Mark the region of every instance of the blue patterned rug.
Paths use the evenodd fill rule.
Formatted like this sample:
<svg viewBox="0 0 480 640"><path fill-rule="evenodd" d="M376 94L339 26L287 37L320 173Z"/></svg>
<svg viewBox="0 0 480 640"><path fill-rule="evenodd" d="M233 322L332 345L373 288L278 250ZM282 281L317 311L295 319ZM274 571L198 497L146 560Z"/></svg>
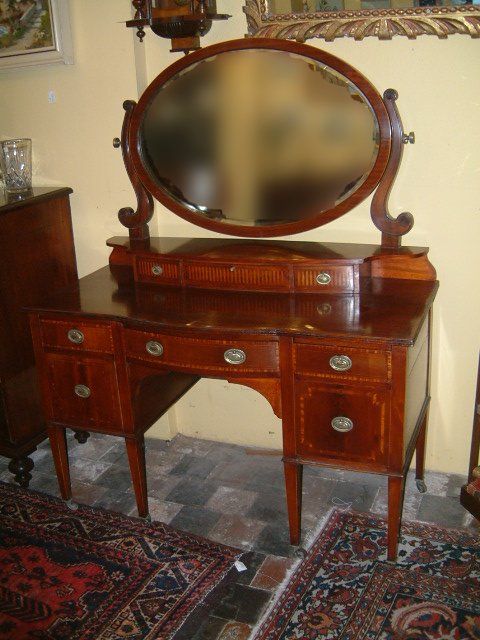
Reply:
<svg viewBox="0 0 480 640"><path fill-rule="evenodd" d="M255 636L256 640L480 640L480 537L473 532L446 529L421 523L403 523L397 564L386 562L386 522L366 514L334 511L324 529L291 579Z"/></svg>

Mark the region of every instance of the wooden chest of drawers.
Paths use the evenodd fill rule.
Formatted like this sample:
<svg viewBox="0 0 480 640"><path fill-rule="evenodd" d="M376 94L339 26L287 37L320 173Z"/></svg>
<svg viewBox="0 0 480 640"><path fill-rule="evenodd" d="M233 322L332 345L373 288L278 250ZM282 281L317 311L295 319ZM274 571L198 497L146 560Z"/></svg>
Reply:
<svg viewBox="0 0 480 640"><path fill-rule="evenodd" d="M28 319L23 307L40 303L48 295L57 289L73 285L77 280L76 264L72 230L69 200L70 189L34 189L31 196L16 200L6 198L0 188L0 433L0 454L11 458L9 468L21 486L28 486L33 466L32 460L27 456L35 450L37 444L46 438L46 428L40 400Z"/></svg>

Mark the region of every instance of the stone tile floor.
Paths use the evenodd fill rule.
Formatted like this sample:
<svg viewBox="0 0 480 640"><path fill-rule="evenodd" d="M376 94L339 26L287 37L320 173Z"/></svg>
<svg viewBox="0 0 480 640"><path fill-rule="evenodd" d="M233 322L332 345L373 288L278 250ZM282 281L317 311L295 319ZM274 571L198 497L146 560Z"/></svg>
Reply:
<svg viewBox="0 0 480 640"><path fill-rule="evenodd" d="M282 465L279 456L225 444L189 438L179 435L170 442L148 439L146 449L150 514L152 518L229 545L252 552L246 569L226 591L205 622L194 635L185 640L246 640L288 571L302 554L289 545ZM93 434L86 444L78 444L71 433L68 437L74 501L137 515L123 439ZM385 515L387 498L386 479L379 476L305 467L303 488L302 546L307 546L318 528L318 524L332 507L349 508ZM477 524L461 506L458 499L460 488L466 479L462 476L428 473L426 478L428 490L426 494L417 493L412 473L408 477L403 516L407 519L415 519L453 527L479 528ZM57 496L59 493L48 443L43 443L33 455L35 466L30 488ZM9 482L13 479L7 468L8 460L0 460L0 479Z"/></svg>

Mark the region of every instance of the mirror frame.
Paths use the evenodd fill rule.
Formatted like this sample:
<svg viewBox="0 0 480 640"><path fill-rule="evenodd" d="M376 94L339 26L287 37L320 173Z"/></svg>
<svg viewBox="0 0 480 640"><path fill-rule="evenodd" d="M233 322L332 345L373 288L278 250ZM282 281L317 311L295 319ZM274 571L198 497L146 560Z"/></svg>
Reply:
<svg viewBox="0 0 480 640"><path fill-rule="evenodd" d="M300 43L312 38L321 38L329 42L339 37L351 37L358 41L368 36L377 37L382 40L391 40L393 36L405 36L413 40L420 35L432 35L444 39L453 34L462 34L480 38L480 9L479 5L409 8L373 10L350 10L306 13L274 14L269 9L269 0L246 0L243 10L247 18L248 32L250 36L297 40Z"/></svg>
<svg viewBox="0 0 480 640"><path fill-rule="evenodd" d="M197 51L175 62L158 75L145 91L138 103L128 102L123 105L127 112L122 133L122 144L127 171L137 194L141 214L147 223L153 213L152 196L180 217L197 226L226 235L242 237L274 237L291 235L317 228L342 216L368 197L378 185L391 162L392 150L392 130L396 123L392 121L392 115L377 90L362 74L345 62L330 54L310 46L294 42L271 39L251 39L247 38L219 43ZM287 223L257 227L236 225L204 218L174 198L151 177L143 162L141 132L145 112L163 85L180 72L201 61L222 53L247 49L263 49L276 50L304 56L326 65L341 74L354 84L365 97L377 119L379 130L379 147L377 157L368 175L360 187L335 207L320 212L307 218ZM132 230L137 215L130 209L122 209L119 213L121 222ZM138 231L138 239L148 237L148 227Z"/></svg>

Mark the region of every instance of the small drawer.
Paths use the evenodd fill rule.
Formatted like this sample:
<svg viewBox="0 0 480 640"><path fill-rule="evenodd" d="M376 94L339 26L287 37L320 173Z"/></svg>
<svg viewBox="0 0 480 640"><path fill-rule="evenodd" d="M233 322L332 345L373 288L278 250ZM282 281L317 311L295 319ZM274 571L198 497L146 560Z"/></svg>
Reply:
<svg viewBox="0 0 480 640"><path fill-rule="evenodd" d="M122 422L119 395L115 367L113 361L84 357L80 358L66 355L47 353L45 359L45 374L48 381L48 395L46 399L49 407L49 420L77 427L84 427L96 430L107 429L111 432L117 431L122 434Z"/></svg>
<svg viewBox="0 0 480 640"><path fill-rule="evenodd" d="M348 380L386 382L391 379L391 359L390 352L382 350L352 348L347 346L321 345L306 342L295 344L295 373L305 375L337 380Z"/></svg>
<svg viewBox="0 0 480 640"><path fill-rule="evenodd" d="M347 466L359 466L383 468L386 463L388 447L389 390L370 387L357 387L322 384L315 380L297 380L295 387L297 424L297 453L304 458L335 463L341 462Z"/></svg>
<svg viewBox="0 0 480 640"><path fill-rule="evenodd" d="M48 348L67 349L104 353L113 353L113 343L112 330L110 325L106 323L98 323L73 320L63 321L52 319L40 319L40 326L43 345Z"/></svg>
<svg viewBox="0 0 480 640"><path fill-rule="evenodd" d="M183 370L195 373L215 373L230 374L273 373L278 374L279 368L278 342L274 341L219 340L207 340L130 330L126 330L125 334L126 348L128 357L170 367L176 370Z"/></svg>
<svg viewBox="0 0 480 640"><path fill-rule="evenodd" d="M354 265L336 266L330 266L326 265L323 267L298 267L294 268L294 279L295 289L300 292L337 293L352 293L358 290L359 283L358 276L358 271Z"/></svg>
<svg viewBox="0 0 480 640"><path fill-rule="evenodd" d="M162 284L180 285L180 262L167 260L158 257L148 258L137 256L135 263L135 280L141 282L148 282Z"/></svg>
<svg viewBox="0 0 480 640"><path fill-rule="evenodd" d="M281 290L288 291L290 287L288 268L284 266L254 265L256 264L245 265L232 263L226 264L211 264L192 262L185 262L184 270L185 283L190 286L195 286L205 288L216 288L241 290L274 291Z"/></svg>

